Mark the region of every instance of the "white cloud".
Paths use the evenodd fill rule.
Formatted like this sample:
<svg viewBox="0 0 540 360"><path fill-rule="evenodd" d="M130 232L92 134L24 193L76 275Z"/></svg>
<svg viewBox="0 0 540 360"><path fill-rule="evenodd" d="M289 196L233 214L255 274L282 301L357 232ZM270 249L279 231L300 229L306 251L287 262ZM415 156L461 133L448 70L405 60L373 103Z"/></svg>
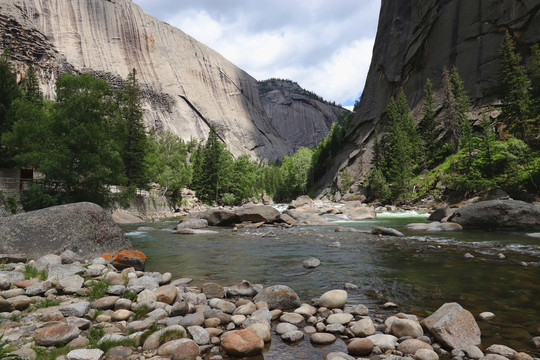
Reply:
<svg viewBox="0 0 540 360"><path fill-rule="evenodd" d="M340 103L352 103L362 91L369 66L375 36L380 0L297 0L293 2L284 0L135 0L146 11L177 27L215 50L259 80L275 77L290 79L328 100Z"/></svg>

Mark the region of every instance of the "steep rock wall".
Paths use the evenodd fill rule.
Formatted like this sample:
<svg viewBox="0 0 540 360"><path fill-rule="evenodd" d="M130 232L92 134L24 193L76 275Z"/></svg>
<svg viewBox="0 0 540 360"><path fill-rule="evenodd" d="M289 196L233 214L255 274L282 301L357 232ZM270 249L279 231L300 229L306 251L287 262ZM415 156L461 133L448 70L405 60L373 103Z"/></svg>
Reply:
<svg viewBox="0 0 540 360"><path fill-rule="evenodd" d="M3 46L11 49L18 68L21 74L28 63L34 63L45 95L52 98L54 91L54 82L59 74L67 71L76 73L89 71L107 79L119 82L127 77L132 68L136 68L144 96L145 120L148 127L169 130L187 141L193 138L205 139L210 125L214 125L234 155L249 153L271 159L279 158L292 153L268 119L261 104L256 80L216 52L177 29L145 13L130 0L0 0L0 38Z"/></svg>
<svg viewBox="0 0 540 360"><path fill-rule="evenodd" d="M385 124L387 104L391 96L396 96L399 88L403 88L414 114L421 113L423 90L427 77L431 79L435 89L440 88L441 70L445 67L450 68L456 65L476 109L496 101L491 94L498 81L499 51L505 31L509 30L517 42L518 48L525 51L534 43L540 41L540 3L536 0L478 0L474 1L458 0L410 0L404 1L382 0L378 29L371 63L360 104L344 142L345 146L336 159L334 166L320 183L325 184L324 193L339 182L339 174L347 165L356 178L370 169L374 129L382 130Z"/></svg>
<svg viewBox="0 0 540 360"><path fill-rule="evenodd" d="M295 151L302 147L314 148L329 132L333 123L337 122L339 116L348 111L343 108L323 101L315 95L301 88L297 83L285 80L272 79L260 82L261 101L264 108L273 125L289 147Z"/></svg>

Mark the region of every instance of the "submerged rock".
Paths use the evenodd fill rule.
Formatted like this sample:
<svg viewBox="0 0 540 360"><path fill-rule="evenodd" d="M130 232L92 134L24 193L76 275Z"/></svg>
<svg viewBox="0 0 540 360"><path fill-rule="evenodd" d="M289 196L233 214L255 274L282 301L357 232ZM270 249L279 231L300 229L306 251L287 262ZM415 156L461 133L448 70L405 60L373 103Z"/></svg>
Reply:
<svg viewBox="0 0 540 360"><path fill-rule="evenodd" d="M377 226L376 226L372 228L371 233L377 235L382 235L391 236L402 237L405 235L404 234L392 228L388 228Z"/></svg>
<svg viewBox="0 0 540 360"><path fill-rule="evenodd" d="M303 261L303 267L306 268L315 268L319 266L320 266L321 262L318 258L310 258Z"/></svg>

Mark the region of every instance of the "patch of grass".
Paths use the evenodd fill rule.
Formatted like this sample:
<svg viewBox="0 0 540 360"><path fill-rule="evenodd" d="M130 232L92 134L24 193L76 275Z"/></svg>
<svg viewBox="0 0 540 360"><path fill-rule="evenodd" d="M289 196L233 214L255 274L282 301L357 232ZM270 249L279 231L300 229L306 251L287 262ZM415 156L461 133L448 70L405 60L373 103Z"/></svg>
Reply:
<svg viewBox="0 0 540 360"><path fill-rule="evenodd" d="M144 305L141 306L133 310L134 312L133 319L136 320L137 320L145 316L150 312L150 308L148 306Z"/></svg>
<svg viewBox="0 0 540 360"><path fill-rule="evenodd" d="M12 321L13 322L20 322L23 317L22 314L16 314L12 313L8 318L8 320Z"/></svg>
<svg viewBox="0 0 540 360"><path fill-rule="evenodd" d="M93 281L90 287L90 291L88 295L90 299L94 300L102 297L106 295L108 287L110 286L110 282L105 279L101 279L98 281Z"/></svg>
<svg viewBox="0 0 540 360"><path fill-rule="evenodd" d="M153 324L150 328L146 330L141 334L140 341L141 344L145 344L144 343L149 336L155 332L158 331L158 326L155 324Z"/></svg>
<svg viewBox="0 0 540 360"><path fill-rule="evenodd" d="M64 355L66 355L71 349L70 347L66 346L59 348L50 348L34 347L33 349L36 353L36 359L43 360L54 360L58 357Z"/></svg>
<svg viewBox="0 0 540 360"><path fill-rule="evenodd" d="M114 347L121 346L126 346L136 348L137 344L135 340L130 338L127 338L123 340L113 341L111 340L102 342L101 344L97 345L97 349L98 348L106 353L112 348Z"/></svg>
<svg viewBox="0 0 540 360"><path fill-rule="evenodd" d="M138 295L136 293L132 292L127 292L122 295L122 298L125 298L130 300L134 302L137 300Z"/></svg>
<svg viewBox="0 0 540 360"><path fill-rule="evenodd" d="M37 309L50 307L59 305L60 303L60 301L56 299L44 299L34 304L34 308Z"/></svg>
<svg viewBox="0 0 540 360"><path fill-rule="evenodd" d="M43 271L39 272L38 277L39 275L39 280L42 281L48 280L47 279L47 274L45 270L41 270Z"/></svg>
<svg viewBox="0 0 540 360"><path fill-rule="evenodd" d="M187 337L184 331L177 329L170 329L168 330L167 330L161 334L159 339L161 344L174 340L183 338Z"/></svg>
<svg viewBox="0 0 540 360"><path fill-rule="evenodd" d="M18 355L11 353L16 350L10 346L8 341L3 341L3 335L0 335L0 359L11 360L22 360Z"/></svg>
<svg viewBox="0 0 540 360"><path fill-rule="evenodd" d="M86 336L89 341L89 347L92 348L97 348L98 346L97 344L101 338L105 335L105 329L103 328L93 327L87 332Z"/></svg>
<svg viewBox="0 0 540 360"><path fill-rule="evenodd" d="M124 286L127 286L129 282L129 277L127 272L126 272L124 273L123 274Z"/></svg>
<svg viewBox="0 0 540 360"><path fill-rule="evenodd" d="M38 271L34 266L30 264L26 264L25 266L25 270L24 277L26 280L38 277Z"/></svg>

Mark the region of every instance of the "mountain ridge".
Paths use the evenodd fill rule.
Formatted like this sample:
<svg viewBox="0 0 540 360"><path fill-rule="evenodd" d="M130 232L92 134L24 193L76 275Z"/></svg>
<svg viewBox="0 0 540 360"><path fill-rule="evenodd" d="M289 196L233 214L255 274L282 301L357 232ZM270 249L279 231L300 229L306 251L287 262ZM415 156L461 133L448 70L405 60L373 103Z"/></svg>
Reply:
<svg viewBox="0 0 540 360"><path fill-rule="evenodd" d="M54 94L54 83L59 74L66 72L77 73L90 72L114 83L121 82L134 67L137 71L143 94L146 127L168 130L187 141L193 138L203 139L207 137L210 125L214 125L222 138L235 156L245 153L272 160L278 159L293 153L268 119L260 101L257 81L215 51L168 24L146 13L130 0L57 0L0 0L0 35L3 40L3 46L10 48L20 78L29 64L35 65L44 95L51 99Z"/></svg>

